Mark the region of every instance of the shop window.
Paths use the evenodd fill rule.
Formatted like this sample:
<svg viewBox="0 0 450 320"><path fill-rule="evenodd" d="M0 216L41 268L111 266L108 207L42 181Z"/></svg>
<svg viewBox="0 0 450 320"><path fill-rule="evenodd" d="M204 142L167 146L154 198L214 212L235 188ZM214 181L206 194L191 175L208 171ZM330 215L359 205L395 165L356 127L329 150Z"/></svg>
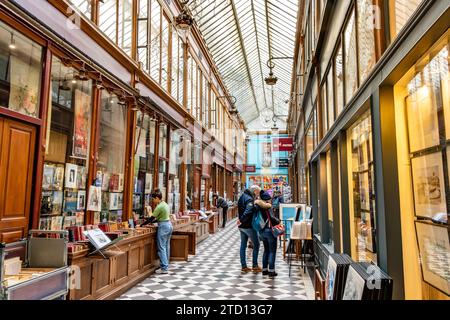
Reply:
<svg viewBox="0 0 450 320"><path fill-rule="evenodd" d="M120 221L122 218L122 213L124 182L125 158L127 112L126 108L116 95L103 90L101 96L100 123L100 134L98 156L97 169L102 175L102 208L100 216L100 221Z"/></svg>
<svg viewBox="0 0 450 320"><path fill-rule="evenodd" d="M195 167L193 159L194 159L194 149L190 140L186 140L186 152L189 157L187 160L186 172L186 183L185 187L186 193L186 200L185 198L186 205L186 209L193 209L194 189L194 175Z"/></svg>
<svg viewBox="0 0 450 320"><path fill-rule="evenodd" d="M132 0L104 0L99 3L99 27L102 32L129 55L131 55L132 35Z"/></svg>
<svg viewBox="0 0 450 320"><path fill-rule="evenodd" d="M340 43L334 59L334 89L336 108L336 118L338 117L344 108L344 77L343 62L342 47Z"/></svg>
<svg viewBox="0 0 450 320"><path fill-rule="evenodd" d="M153 190L155 146L156 121L150 117L150 116L139 111L137 115L137 121L135 137L134 175L133 211L142 217L146 213L145 208L151 206L151 194Z"/></svg>
<svg viewBox="0 0 450 320"><path fill-rule="evenodd" d="M333 229L333 202L332 204L333 199L332 194L333 196L332 172L331 165L331 152L329 149L326 154L326 167L327 173L326 171L327 187L326 186L327 194L327 200L328 222L328 229L330 242L332 245L334 240Z"/></svg>
<svg viewBox="0 0 450 320"><path fill-rule="evenodd" d="M137 49L138 59L142 64L143 70L145 70L148 74L150 70L150 56L149 52L150 36L150 28L149 30L150 23L149 19L150 15L150 8L148 0L139 0L139 6L137 26Z"/></svg>
<svg viewBox="0 0 450 320"><path fill-rule="evenodd" d="M357 60L356 35L355 16L354 9L352 12L345 28L344 34L345 66L345 103L349 102L358 88L358 83Z"/></svg>
<svg viewBox="0 0 450 320"><path fill-rule="evenodd" d="M172 27L172 67L171 78L172 76L171 92L172 96L180 103L183 104L183 42L179 37L174 27Z"/></svg>
<svg viewBox="0 0 450 320"><path fill-rule="evenodd" d="M210 91L209 84L206 78L207 77L203 77L203 86L202 105L202 122L204 127L207 128L209 127L209 99Z"/></svg>
<svg viewBox="0 0 450 320"><path fill-rule="evenodd" d="M171 137L170 150L169 175L168 196L168 203L171 209L172 213L176 213L180 211L180 188L181 166L182 161L183 157L183 140L187 137L185 137L178 131L172 131Z"/></svg>
<svg viewBox="0 0 450 320"><path fill-rule="evenodd" d="M328 130L328 112L326 94L326 86L327 85L323 84L320 89L321 99L321 113L322 121L323 135L325 135Z"/></svg>
<svg viewBox="0 0 450 320"><path fill-rule="evenodd" d="M416 10L423 0L390 0L389 3L390 27L391 27L391 38L394 39L399 33L407 23L410 18Z"/></svg>
<svg viewBox="0 0 450 320"><path fill-rule="evenodd" d="M200 122L201 121L202 107L202 78L202 73L199 67L197 67L195 71L193 71L197 73L192 76L196 77L195 86L194 88L196 97L196 103L194 106L194 116L196 120Z"/></svg>
<svg viewBox="0 0 450 320"><path fill-rule="evenodd" d="M42 47L8 26L0 22L0 106L33 117L39 117L39 107L41 83L42 63Z"/></svg>
<svg viewBox="0 0 450 320"><path fill-rule="evenodd" d="M403 143L398 147L399 167L399 182L402 187L401 201L402 205L402 222L404 216L406 223L402 223L402 232L403 242L408 244L402 248L411 257L420 257L420 270L408 270L411 280L422 284L423 289L419 298L429 299L433 297L444 297L443 293L436 296L437 289L446 294L450 295L448 258L449 252L449 219L450 197L449 191L450 165L450 65L449 52L450 29L426 52L394 87L395 96L397 137ZM416 241L417 245L409 245Z"/></svg>
<svg viewBox="0 0 450 320"><path fill-rule="evenodd" d="M306 158L307 162L309 161L311 157L314 150L314 145L313 130L313 126L311 121L310 125L307 130L306 137Z"/></svg>
<svg viewBox="0 0 450 320"><path fill-rule="evenodd" d="M60 59L52 57L51 85L51 103L49 107L47 116L48 122L46 137L47 142L44 161L42 192L40 215L41 216L39 228L45 230L61 230L71 226L83 224L87 197L86 193L91 131L92 101L92 81L82 81L76 79L77 73L75 69L63 64Z"/></svg>
<svg viewBox="0 0 450 320"><path fill-rule="evenodd" d="M168 164L168 151L167 147L168 137L168 125L162 122L159 126L159 162L158 175L159 173L158 180L158 187L163 195L163 200L166 201L166 194L168 182L167 180Z"/></svg>
<svg viewBox="0 0 450 320"><path fill-rule="evenodd" d="M375 65L376 64L375 47L375 40L374 25L367 23L367 21L373 21L373 0L357 0L357 19L358 41L358 50L359 72L360 83L363 83Z"/></svg>
<svg viewBox="0 0 450 320"><path fill-rule="evenodd" d="M334 91L333 74L332 69L330 69L327 75L327 82L326 86L327 90L327 101L328 119L328 123L330 129L333 123L334 123L335 115Z"/></svg>
<svg viewBox="0 0 450 320"><path fill-rule="evenodd" d="M350 193L351 197L350 206L351 239L352 249L352 256L357 261L369 261L377 263L376 228L376 215L375 200L374 177L374 170L372 146L372 133L370 112L366 112L348 132L350 153L349 151L349 157L351 176Z"/></svg>
<svg viewBox="0 0 450 320"><path fill-rule="evenodd" d="M212 134L217 135L215 134L217 119L217 113L216 113L218 102L217 96L213 90L211 92L211 103L210 118L210 122L209 129L210 129Z"/></svg>

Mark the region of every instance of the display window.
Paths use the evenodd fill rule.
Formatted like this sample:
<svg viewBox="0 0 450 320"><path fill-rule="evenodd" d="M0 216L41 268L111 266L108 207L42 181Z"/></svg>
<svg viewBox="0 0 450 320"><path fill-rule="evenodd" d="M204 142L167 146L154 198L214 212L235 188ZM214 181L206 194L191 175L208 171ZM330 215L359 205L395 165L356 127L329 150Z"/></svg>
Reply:
<svg viewBox="0 0 450 320"><path fill-rule="evenodd" d="M348 131L349 165L351 179L350 188L350 214L352 254L354 260L359 261L369 261L377 264L376 227L376 214L375 201L374 168L373 157L371 116L370 112L366 112Z"/></svg>
<svg viewBox="0 0 450 320"><path fill-rule="evenodd" d="M88 158L90 149L92 106L92 81L81 77L76 69L62 62L62 60L54 56L52 60L51 71L51 97L47 117L46 148L45 150L39 228L43 230L62 230L70 226L83 224L87 198L86 189L88 184L87 179L89 163Z"/></svg>
<svg viewBox="0 0 450 320"><path fill-rule="evenodd" d="M168 183L168 176L167 178L168 170L168 165L169 165L168 161L169 157L168 150L168 132L169 128L167 124L163 123L159 123L159 154L158 177L158 186L163 196L163 200L166 201L166 195Z"/></svg>
<svg viewBox="0 0 450 320"><path fill-rule="evenodd" d="M333 193L332 174L331 163L331 152L329 149L326 153L326 168L327 172L326 175L327 187L326 185L327 191L327 200L328 222L328 227L330 239L330 243L333 244L333 238L334 240L333 231L333 205L332 201L333 201L332 197Z"/></svg>
<svg viewBox="0 0 450 320"><path fill-rule="evenodd" d="M313 128L313 127L312 123L310 123L310 125L307 130L306 133L306 156L307 161L309 161L314 150Z"/></svg>
<svg viewBox="0 0 450 320"><path fill-rule="evenodd" d="M326 79L327 99L328 119L328 128L332 128L331 127L334 122L335 118L335 110L334 93L333 72L331 68L329 69Z"/></svg>
<svg viewBox="0 0 450 320"><path fill-rule="evenodd" d="M358 79L357 58L356 35L355 12L352 8L351 14L347 23L345 27L344 34L345 65L345 103L349 102L358 88Z"/></svg>
<svg viewBox="0 0 450 320"><path fill-rule="evenodd" d="M39 107L41 83L42 71L43 47L0 21L0 107L7 108L13 111L35 118L39 117Z"/></svg>
<svg viewBox="0 0 450 320"><path fill-rule="evenodd" d="M153 190L155 149L156 120L146 114L138 111L137 118L134 162L133 205L133 211L142 217L149 212L148 208L152 206L151 198L151 194Z"/></svg>
<svg viewBox="0 0 450 320"><path fill-rule="evenodd" d="M116 94L103 90L101 94L100 122L99 133L99 145L97 167L97 177L101 177L101 197L102 203L100 217L95 216L94 223L96 220L105 221L121 221L122 218L124 183L126 136L127 112L126 105Z"/></svg>
<svg viewBox="0 0 450 320"><path fill-rule="evenodd" d="M344 81L343 58L342 47L340 43L334 59L334 92L335 96L336 114L336 118L338 117L344 108L345 104L344 99Z"/></svg>
<svg viewBox="0 0 450 320"><path fill-rule="evenodd" d="M373 20L373 0L357 0L357 14L358 48L359 75L360 83L363 83L375 65L376 64L375 47L375 36L374 29L375 25L366 22Z"/></svg>
<svg viewBox="0 0 450 320"><path fill-rule="evenodd" d="M169 172L168 199L168 203L172 211L172 213L176 213L180 211L180 196L181 192L180 190L181 166L183 155L184 148L183 147L184 136L179 134L178 130L174 130L171 134L170 153Z"/></svg>
<svg viewBox="0 0 450 320"><path fill-rule="evenodd" d="M397 139L403 142L398 148L399 166L399 182L402 186L400 197L402 216L402 237L405 244L416 240L416 246L404 246L403 250L408 253L406 259L413 257L420 260L416 270L412 268L406 271L405 281L413 282L422 281L422 298L429 298L434 295L439 297L450 294L449 277L450 271L448 261L450 237L448 232L450 199L449 189L450 129L450 62L449 58L450 40L450 29L447 29L443 36L412 66L394 87L396 112Z"/></svg>
<svg viewBox="0 0 450 320"><path fill-rule="evenodd" d="M394 39L400 32L406 24L410 18L419 6L424 0L389 0L389 11L391 39Z"/></svg>

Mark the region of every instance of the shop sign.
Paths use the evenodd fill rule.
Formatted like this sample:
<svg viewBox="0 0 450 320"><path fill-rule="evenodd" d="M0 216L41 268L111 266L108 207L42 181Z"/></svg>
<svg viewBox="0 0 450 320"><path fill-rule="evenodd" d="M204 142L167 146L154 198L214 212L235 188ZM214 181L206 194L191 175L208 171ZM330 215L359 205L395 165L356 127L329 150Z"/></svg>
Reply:
<svg viewBox="0 0 450 320"><path fill-rule="evenodd" d="M273 138L272 145L273 143L272 151L285 151L292 152L293 150L293 138L291 137L283 137L279 138Z"/></svg>
<svg viewBox="0 0 450 320"><path fill-rule="evenodd" d="M289 166L289 162L287 158L281 158L277 159L277 166L280 168L288 168Z"/></svg>
<svg viewBox="0 0 450 320"><path fill-rule="evenodd" d="M253 173L256 172L256 166L254 165L245 165L245 172L249 173Z"/></svg>

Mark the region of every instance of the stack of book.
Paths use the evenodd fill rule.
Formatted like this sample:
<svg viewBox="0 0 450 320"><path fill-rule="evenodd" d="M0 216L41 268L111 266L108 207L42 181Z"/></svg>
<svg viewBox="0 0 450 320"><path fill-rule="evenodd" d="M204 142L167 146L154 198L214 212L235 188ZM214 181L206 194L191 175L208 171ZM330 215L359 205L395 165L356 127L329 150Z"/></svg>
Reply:
<svg viewBox="0 0 450 320"><path fill-rule="evenodd" d="M343 300L392 300L393 280L377 266L370 263L362 262L360 263L352 263L349 268L344 291L343 296Z"/></svg>
<svg viewBox="0 0 450 320"><path fill-rule="evenodd" d="M347 277L347 273L350 265L355 262L346 254L330 254L328 261L327 273L326 278L325 286L326 300L342 300L343 295Z"/></svg>

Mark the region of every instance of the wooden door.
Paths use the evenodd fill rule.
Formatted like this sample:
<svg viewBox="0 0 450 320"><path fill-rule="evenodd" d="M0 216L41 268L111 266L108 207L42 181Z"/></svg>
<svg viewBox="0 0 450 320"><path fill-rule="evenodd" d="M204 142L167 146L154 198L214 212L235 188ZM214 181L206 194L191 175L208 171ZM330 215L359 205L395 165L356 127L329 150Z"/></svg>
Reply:
<svg viewBox="0 0 450 320"><path fill-rule="evenodd" d="M33 167L36 139L36 127L4 118L0 118L0 242L13 242L25 237L28 231L31 207L31 194L33 179Z"/></svg>

